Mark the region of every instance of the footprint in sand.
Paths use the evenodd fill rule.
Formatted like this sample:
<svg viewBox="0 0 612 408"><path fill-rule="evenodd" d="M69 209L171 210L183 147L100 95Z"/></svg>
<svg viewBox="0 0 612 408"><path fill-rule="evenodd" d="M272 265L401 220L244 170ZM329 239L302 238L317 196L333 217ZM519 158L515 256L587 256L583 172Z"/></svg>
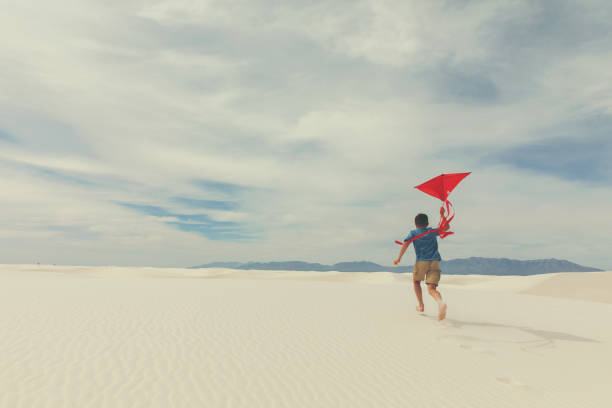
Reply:
<svg viewBox="0 0 612 408"><path fill-rule="evenodd" d="M491 356L495 356L496 352L490 348L482 344L482 342L475 338L469 336L449 335L441 336L437 339L447 342L451 342L455 344L460 348L467 351L472 352L478 353Z"/></svg>
<svg viewBox="0 0 612 408"><path fill-rule="evenodd" d="M463 349L488 355L494 355L497 354L493 351L489 349L478 346L474 346L467 344L459 344L459 347Z"/></svg>
<svg viewBox="0 0 612 408"><path fill-rule="evenodd" d="M496 380L501 383L512 387L524 389L528 389L531 388L527 385L513 378L509 377L497 377Z"/></svg>

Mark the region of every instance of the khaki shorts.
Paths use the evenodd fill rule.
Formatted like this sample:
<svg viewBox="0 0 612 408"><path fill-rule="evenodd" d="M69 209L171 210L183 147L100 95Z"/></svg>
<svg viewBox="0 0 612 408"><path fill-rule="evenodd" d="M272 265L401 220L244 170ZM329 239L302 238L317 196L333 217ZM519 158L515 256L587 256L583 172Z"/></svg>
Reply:
<svg viewBox="0 0 612 408"><path fill-rule="evenodd" d="M437 285L439 283L441 270L440 269L438 260L432 260L428 261L416 261L413 271L413 281L421 281L425 280L426 284L433 284Z"/></svg>

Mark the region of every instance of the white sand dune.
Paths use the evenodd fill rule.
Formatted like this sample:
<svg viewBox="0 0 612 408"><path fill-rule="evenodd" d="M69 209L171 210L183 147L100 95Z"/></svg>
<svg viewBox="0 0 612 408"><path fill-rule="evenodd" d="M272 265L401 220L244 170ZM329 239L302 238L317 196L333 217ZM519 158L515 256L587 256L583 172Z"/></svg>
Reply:
<svg viewBox="0 0 612 408"><path fill-rule="evenodd" d="M612 272L509 277L445 276L440 289L449 305L447 321L436 321L434 303L427 297L425 315L415 313L410 276L385 273L283 272L253 271L1 265L0 276L0 407L491 407L609 407L612 353Z"/></svg>

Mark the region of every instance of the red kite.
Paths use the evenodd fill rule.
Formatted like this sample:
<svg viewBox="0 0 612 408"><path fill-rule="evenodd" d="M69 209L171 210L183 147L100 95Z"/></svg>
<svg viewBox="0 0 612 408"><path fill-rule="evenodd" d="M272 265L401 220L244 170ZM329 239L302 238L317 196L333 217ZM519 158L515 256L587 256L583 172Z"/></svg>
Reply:
<svg viewBox="0 0 612 408"><path fill-rule="evenodd" d="M465 173L443 174L415 187L416 188L445 202L447 201L448 196L457 185L466 177L472 173Z"/></svg>
<svg viewBox="0 0 612 408"><path fill-rule="evenodd" d="M442 174L415 187L420 190L441 200L443 204L440 210L440 214L441 218L437 229L423 233L411 239L408 243L409 243L427 234L437 231L441 239L454 233L450 231L445 231L451 221L454 217L454 208L453 211L453 216L450 215L450 209L452 208L452 204L448 201L448 197L454 188L466 177L472 173L466 173ZM404 242L395 241L398 245L403 245ZM446 215L445 215L445 205L446 207Z"/></svg>

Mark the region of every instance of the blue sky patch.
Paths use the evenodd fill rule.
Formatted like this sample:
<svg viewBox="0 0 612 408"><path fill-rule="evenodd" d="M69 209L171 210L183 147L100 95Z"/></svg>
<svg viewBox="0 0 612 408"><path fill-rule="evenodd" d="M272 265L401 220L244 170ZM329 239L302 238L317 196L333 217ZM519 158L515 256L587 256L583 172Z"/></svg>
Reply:
<svg viewBox="0 0 612 408"><path fill-rule="evenodd" d="M426 74L431 77L432 83L437 95L437 98L443 102L493 103L498 101L500 94L497 86L487 75L471 70L465 69L461 69L451 66L442 66L431 74Z"/></svg>
<svg viewBox="0 0 612 408"><path fill-rule="evenodd" d="M159 217L169 217L173 215L164 209L160 207L155 206L138 204L128 203L122 203L118 203L118 204L129 209L131 209L144 214Z"/></svg>
<svg viewBox="0 0 612 408"><path fill-rule="evenodd" d="M60 182L79 185L84 186L95 186L97 183L74 175L69 172L62 171L41 167L36 168L36 170L39 174L43 176Z"/></svg>
<svg viewBox="0 0 612 408"><path fill-rule="evenodd" d="M213 200L209 200L195 199L183 197L176 197L174 201L192 208L205 209L218 210L231 211L237 209L238 205L236 202L231 201Z"/></svg>
<svg viewBox="0 0 612 408"><path fill-rule="evenodd" d="M1 160L4 162L14 167L25 171L33 175L50 181L76 185L84 187L93 187L99 184L83 177L78 173L54 169L46 167L33 165L16 161L8 160Z"/></svg>
<svg viewBox="0 0 612 408"><path fill-rule="evenodd" d="M86 138L79 134L73 125L63 121L55 119L39 112L26 110L18 110L16 111L0 112L0 121L7 124L11 130L11 134L1 129L0 133L19 141L20 145L27 147L29 151L42 152L46 154L55 154L88 157L96 156L91 145Z"/></svg>
<svg viewBox="0 0 612 408"><path fill-rule="evenodd" d="M525 169L556 176L565 180L612 184L612 165L610 161L612 154L612 118L605 116L597 116L569 123L564 123L542 132L548 138L510 148L486 158L487 161L494 161L521 169Z"/></svg>
<svg viewBox="0 0 612 408"><path fill-rule="evenodd" d="M612 156L612 141L608 138L599 137L595 138L571 139L554 139L516 147L505 151L498 155L496 159L503 163L515 167L553 175L564 179L576 181L603 182L612 183L610 160Z"/></svg>
<svg viewBox="0 0 612 408"><path fill-rule="evenodd" d="M137 204L132 203L118 202L117 204L127 208L149 216L174 218L179 221L164 221L164 223L182 231L194 233L204 236L212 240L234 240L249 239L253 237L248 235L240 224L234 222L222 221L217 221L205 214L184 214L171 212L161 207L149 205Z"/></svg>
<svg viewBox="0 0 612 408"><path fill-rule="evenodd" d="M0 162L25 173L46 181L54 183L59 183L91 188L98 188L105 187L120 190L124 190L134 191L135 188L142 187L142 184L114 176L105 174L85 173L74 171L62 170L9 159L0 159Z"/></svg>
<svg viewBox="0 0 612 408"><path fill-rule="evenodd" d="M182 231L196 233L212 240L234 241L239 240L252 239L253 237L246 234L238 228L220 227L217 225L202 224L194 223L172 222L167 222L166 224L170 225Z"/></svg>
<svg viewBox="0 0 612 408"><path fill-rule="evenodd" d="M17 141L17 139L9 133L1 129L0 130L0 141L3 141L12 143L16 143Z"/></svg>
<svg viewBox="0 0 612 408"><path fill-rule="evenodd" d="M245 186L229 183L210 180L204 179L197 179L192 182L197 186L208 191L213 191L223 193L229 195L233 195L244 191L250 188Z"/></svg>

